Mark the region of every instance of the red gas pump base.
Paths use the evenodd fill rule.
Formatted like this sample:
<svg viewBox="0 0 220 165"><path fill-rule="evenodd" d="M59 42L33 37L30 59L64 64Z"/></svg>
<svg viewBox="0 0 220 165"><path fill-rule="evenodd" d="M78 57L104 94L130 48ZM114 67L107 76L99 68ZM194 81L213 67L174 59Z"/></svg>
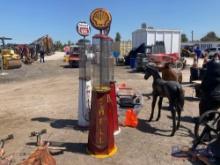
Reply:
<svg viewBox="0 0 220 165"><path fill-rule="evenodd" d="M117 148L115 144L114 137L113 119L112 102L110 95L110 88L105 87L101 89L95 88L97 89L92 91L92 101L90 115L90 120L89 135L87 149L88 153L93 156L97 158L104 158L109 157L113 155L117 152Z"/></svg>
<svg viewBox="0 0 220 165"><path fill-rule="evenodd" d="M118 116L117 103L116 94L116 90L115 83L116 83L115 81L111 81L110 84L110 95L112 103L111 106L112 104L113 121L114 135L116 135L120 133L120 130L118 122Z"/></svg>

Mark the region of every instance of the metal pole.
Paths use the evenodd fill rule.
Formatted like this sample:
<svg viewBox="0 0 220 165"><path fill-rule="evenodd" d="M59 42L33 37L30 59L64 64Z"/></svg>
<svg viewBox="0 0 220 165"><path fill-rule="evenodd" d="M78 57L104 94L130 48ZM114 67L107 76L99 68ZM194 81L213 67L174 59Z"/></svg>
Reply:
<svg viewBox="0 0 220 165"><path fill-rule="evenodd" d="M84 48L83 53L83 59L82 57L83 61L83 66L84 64L83 68L84 66L84 72L83 73L85 77L84 77L87 81L86 67L86 40L85 42L86 37L84 35L83 40L84 40L83 43L83 47L84 45L83 50Z"/></svg>
<svg viewBox="0 0 220 165"><path fill-rule="evenodd" d="M103 46L102 48L103 44L103 41L101 37L100 40L100 52L99 56L101 57L99 57L100 61L99 59L100 65L100 69L99 67L100 71L100 87L101 87L103 82L102 81L102 76L103 72L102 74L103 70L102 72L103 66L103 62L102 58L103 54L102 56L103 52ZM100 34L102 34L102 30L100 30Z"/></svg>
<svg viewBox="0 0 220 165"><path fill-rule="evenodd" d="M192 34L191 38L192 36L192 43L194 39L194 31L192 30L191 34Z"/></svg>
<svg viewBox="0 0 220 165"><path fill-rule="evenodd" d="M4 69L3 66L4 68L3 63L3 57L0 53L0 58L1 62L0 60L1 64L1 71L0 75L3 76L9 74L5 72L4 73Z"/></svg>
<svg viewBox="0 0 220 165"><path fill-rule="evenodd" d="M1 65L1 75L3 72L3 60L2 55L0 55Z"/></svg>

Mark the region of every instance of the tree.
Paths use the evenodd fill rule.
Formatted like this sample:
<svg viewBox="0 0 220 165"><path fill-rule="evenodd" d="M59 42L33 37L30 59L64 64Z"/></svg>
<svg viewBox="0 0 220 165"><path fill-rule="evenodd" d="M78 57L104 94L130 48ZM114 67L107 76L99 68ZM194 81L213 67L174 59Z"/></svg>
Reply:
<svg viewBox="0 0 220 165"><path fill-rule="evenodd" d="M56 40L55 45L56 50L62 51L63 49L63 45L61 41L57 41Z"/></svg>
<svg viewBox="0 0 220 165"><path fill-rule="evenodd" d="M68 46L72 45L72 43L69 39L67 43Z"/></svg>
<svg viewBox="0 0 220 165"><path fill-rule="evenodd" d="M212 31L208 33L206 35L199 40L203 41L218 41L220 39L216 34L216 33Z"/></svg>
<svg viewBox="0 0 220 165"><path fill-rule="evenodd" d="M115 41L121 41L121 36L119 32L116 33Z"/></svg>
<svg viewBox="0 0 220 165"><path fill-rule="evenodd" d="M188 38L187 38L186 34L182 33L184 34L181 34L181 42L188 42Z"/></svg>

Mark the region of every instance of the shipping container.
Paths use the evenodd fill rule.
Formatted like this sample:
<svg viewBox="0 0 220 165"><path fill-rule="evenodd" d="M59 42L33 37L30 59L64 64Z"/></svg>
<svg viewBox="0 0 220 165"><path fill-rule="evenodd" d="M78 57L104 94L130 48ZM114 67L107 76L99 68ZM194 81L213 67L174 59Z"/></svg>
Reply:
<svg viewBox="0 0 220 165"><path fill-rule="evenodd" d="M180 53L181 37L181 32L178 30L171 30L161 29L147 28L148 27L140 29L139 29L133 32L132 35L132 48L136 48L143 43L145 43L146 46L150 46L155 45L155 42L160 42L160 41L164 42L165 46L165 53L169 54L170 53Z"/></svg>

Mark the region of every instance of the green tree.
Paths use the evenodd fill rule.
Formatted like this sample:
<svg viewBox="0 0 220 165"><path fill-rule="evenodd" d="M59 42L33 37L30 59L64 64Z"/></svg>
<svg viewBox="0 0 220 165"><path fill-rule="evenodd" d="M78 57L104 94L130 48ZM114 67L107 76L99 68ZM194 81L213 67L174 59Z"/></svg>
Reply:
<svg viewBox="0 0 220 165"><path fill-rule="evenodd" d="M55 47L57 51L62 51L63 49L63 45L61 41L56 41L55 43Z"/></svg>
<svg viewBox="0 0 220 165"><path fill-rule="evenodd" d="M69 39L67 43L68 46L72 45L72 43Z"/></svg>
<svg viewBox="0 0 220 165"><path fill-rule="evenodd" d="M121 41L121 36L119 32L116 33L115 41Z"/></svg>
<svg viewBox="0 0 220 165"><path fill-rule="evenodd" d="M211 31L212 32L208 32L205 36L201 38L201 41L218 41L220 39L216 34L215 32Z"/></svg>
<svg viewBox="0 0 220 165"><path fill-rule="evenodd" d="M182 33L184 34L181 34L181 42L188 42L188 38L187 38L186 34Z"/></svg>

